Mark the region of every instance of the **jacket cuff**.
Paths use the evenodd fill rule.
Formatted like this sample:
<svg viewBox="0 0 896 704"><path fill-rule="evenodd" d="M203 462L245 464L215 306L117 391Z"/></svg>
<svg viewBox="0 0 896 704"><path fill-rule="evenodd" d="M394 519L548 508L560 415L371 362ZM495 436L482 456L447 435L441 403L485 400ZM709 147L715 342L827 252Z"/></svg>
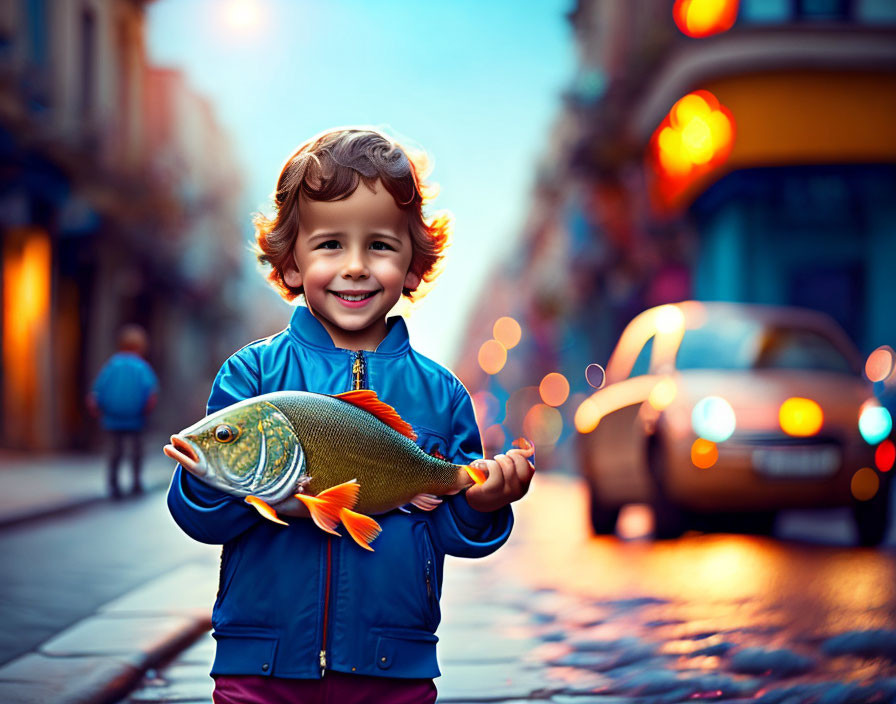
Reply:
<svg viewBox="0 0 896 704"><path fill-rule="evenodd" d="M492 512L480 512L470 506L463 492L452 499L450 509L460 533L469 540L479 543L488 543L506 539L512 525L512 511L509 505Z"/></svg>

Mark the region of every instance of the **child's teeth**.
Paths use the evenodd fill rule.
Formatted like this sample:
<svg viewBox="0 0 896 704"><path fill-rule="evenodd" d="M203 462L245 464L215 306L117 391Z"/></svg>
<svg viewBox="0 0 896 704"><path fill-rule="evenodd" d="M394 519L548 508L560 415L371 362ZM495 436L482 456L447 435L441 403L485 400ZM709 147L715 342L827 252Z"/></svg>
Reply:
<svg viewBox="0 0 896 704"><path fill-rule="evenodd" d="M337 294L342 298L349 301L359 301L365 299L369 294L350 295L346 294Z"/></svg>

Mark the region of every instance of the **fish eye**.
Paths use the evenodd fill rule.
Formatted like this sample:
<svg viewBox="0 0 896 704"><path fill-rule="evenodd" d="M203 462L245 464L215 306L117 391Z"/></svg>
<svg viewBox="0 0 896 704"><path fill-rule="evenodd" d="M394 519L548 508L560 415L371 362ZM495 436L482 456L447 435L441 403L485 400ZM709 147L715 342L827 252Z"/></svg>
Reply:
<svg viewBox="0 0 896 704"><path fill-rule="evenodd" d="M221 424L216 427L214 432L216 440L222 443L229 443L236 439L239 434L238 429L228 424Z"/></svg>

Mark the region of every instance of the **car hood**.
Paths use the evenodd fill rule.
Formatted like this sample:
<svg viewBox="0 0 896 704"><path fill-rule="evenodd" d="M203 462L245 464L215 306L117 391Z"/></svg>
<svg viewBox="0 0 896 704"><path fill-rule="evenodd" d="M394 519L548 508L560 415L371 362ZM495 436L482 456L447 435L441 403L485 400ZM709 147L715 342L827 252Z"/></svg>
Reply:
<svg viewBox="0 0 896 704"><path fill-rule="evenodd" d="M808 398L818 403L822 410L824 418L823 431L845 426L857 431L858 416L862 404L873 396L871 384L860 378L841 374L795 370L773 369L775 370L728 371L689 370L676 373L672 378L676 383L677 391L674 401L667 409L668 414L689 414L694 405L701 399L708 396L719 396L729 402L734 410L737 421L737 432L758 432L779 431L778 410L784 401L792 397Z"/></svg>

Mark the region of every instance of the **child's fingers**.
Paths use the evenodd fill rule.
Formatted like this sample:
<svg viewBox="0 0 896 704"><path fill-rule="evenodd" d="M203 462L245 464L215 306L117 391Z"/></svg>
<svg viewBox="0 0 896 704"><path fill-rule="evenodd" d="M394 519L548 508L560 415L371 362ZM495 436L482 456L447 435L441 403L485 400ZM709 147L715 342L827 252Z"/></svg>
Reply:
<svg viewBox="0 0 896 704"><path fill-rule="evenodd" d="M502 490L506 493L516 494L521 488L520 481L517 475L515 465L514 458L504 454L495 455L495 461L498 462L503 478L503 483Z"/></svg>
<svg viewBox="0 0 896 704"><path fill-rule="evenodd" d="M503 474L500 469L500 465L494 459L490 460L482 459L471 463L476 467L487 472L486 480L482 484L475 486L469 490L473 491L492 491L503 484Z"/></svg>
<svg viewBox="0 0 896 704"><path fill-rule="evenodd" d="M516 454L513 458L516 475L522 484L527 484L530 482L535 470L534 466L524 457Z"/></svg>

